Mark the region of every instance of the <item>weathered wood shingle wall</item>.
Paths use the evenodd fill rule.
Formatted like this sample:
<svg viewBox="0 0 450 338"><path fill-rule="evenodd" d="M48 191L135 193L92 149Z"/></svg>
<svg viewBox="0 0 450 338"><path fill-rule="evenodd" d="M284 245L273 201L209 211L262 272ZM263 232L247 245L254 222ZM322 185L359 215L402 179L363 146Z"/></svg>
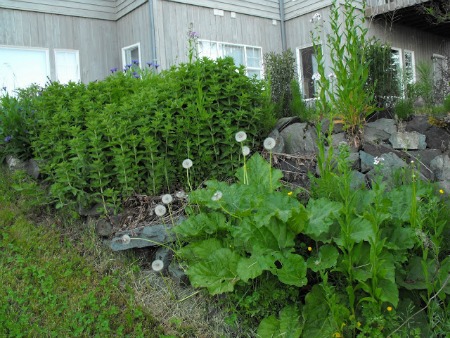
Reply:
<svg viewBox="0 0 450 338"><path fill-rule="evenodd" d="M110 66L118 63L118 56L116 38L117 33L115 22L103 20L60 15L9 9L0 9L0 21L2 29L0 29L0 45L4 45L16 47L39 47L49 49L51 73L53 79L55 74L54 63L54 49L70 49L79 50L81 69L81 79L86 82L104 78L108 74Z"/></svg>

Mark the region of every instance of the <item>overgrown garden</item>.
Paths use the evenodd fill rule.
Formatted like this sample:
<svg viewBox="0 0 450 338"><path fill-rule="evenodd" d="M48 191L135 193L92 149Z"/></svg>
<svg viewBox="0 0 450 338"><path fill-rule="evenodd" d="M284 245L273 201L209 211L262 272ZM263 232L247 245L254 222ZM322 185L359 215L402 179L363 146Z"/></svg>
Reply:
<svg viewBox="0 0 450 338"><path fill-rule="evenodd" d="M173 228L178 241L171 249L194 287L206 289L212 296L222 294L235 305L225 320L230 324L244 327L249 336L275 337L444 337L450 330L450 209L448 193L420 178L415 162L398 172L395 186L388 186L383 178L380 161L374 164L379 171L368 185L353 186L348 146L359 146L366 118L379 110L389 108L402 120L414 113L413 103L419 96L426 102L420 113L432 114L450 110L448 94L439 106L427 65L420 66L421 79L414 85L400 79L390 57L390 47L366 38L366 29L347 0L342 8L333 2L330 24L334 33L328 36L325 47L317 35L323 30L320 14L313 17L316 29L311 33L319 68L314 78L317 90L314 107L305 103L299 90L292 53L266 55L267 71L265 81L247 77L243 67L236 66L231 58L213 60L196 58L195 47L197 34L190 34L189 62L161 72L133 63L122 71L113 70L106 80L88 84L72 83L65 86L52 81L44 88L33 87L19 91L17 96L2 95L0 103L0 159L12 155L22 159L35 158L39 164L45 189L45 203L57 209L66 208L76 211L97 205L105 217L120 212L124 200L134 194L157 196L183 190L187 192L186 220ZM272 166L274 139L266 137L278 118L294 115L317 126L318 144L317 173L310 173L311 186L294 189L284 182L282 172ZM324 131L323 122L342 120L351 140L335 149L330 146L333 123ZM325 68L324 48L329 49L333 62L330 70ZM402 97L386 107L386 99Z"/></svg>

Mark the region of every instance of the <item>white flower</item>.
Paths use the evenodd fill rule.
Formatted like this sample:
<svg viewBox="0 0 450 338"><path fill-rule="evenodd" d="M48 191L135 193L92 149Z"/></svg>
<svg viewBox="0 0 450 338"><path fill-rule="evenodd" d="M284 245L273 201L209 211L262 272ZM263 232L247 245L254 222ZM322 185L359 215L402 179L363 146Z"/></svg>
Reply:
<svg viewBox="0 0 450 338"><path fill-rule="evenodd" d="M183 168L188 169L192 167L193 165L193 164L192 160L189 159L185 159L182 163Z"/></svg>
<svg viewBox="0 0 450 338"><path fill-rule="evenodd" d="M152 268L155 272L159 272L159 271L163 270L164 266L164 262L161 260L154 260L152 263Z"/></svg>
<svg viewBox="0 0 450 338"><path fill-rule="evenodd" d="M180 199L182 199L186 198L186 194L185 192L181 190L181 191L176 192L175 196Z"/></svg>
<svg viewBox="0 0 450 338"><path fill-rule="evenodd" d="M329 79L331 80L336 79L336 75L334 73L330 73L328 76Z"/></svg>
<svg viewBox="0 0 450 338"><path fill-rule="evenodd" d="M322 76L318 73L314 73L312 76L312 80L315 81L320 81L321 77Z"/></svg>
<svg viewBox="0 0 450 338"><path fill-rule="evenodd" d="M242 142L246 140L247 139L247 135L244 131L240 131L235 134L235 140L238 142Z"/></svg>
<svg viewBox="0 0 450 338"><path fill-rule="evenodd" d="M129 235L126 234L122 236L121 240L124 245L125 243L125 245L130 243L131 241L131 239Z"/></svg>
<svg viewBox="0 0 450 338"><path fill-rule="evenodd" d="M214 201L217 201L221 199L223 195L221 191L216 191L212 197L211 199Z"/></svg>
<svg viewBox="0 0 450 338"><path fill-rule="evenodd" d="M271 138L273 137L269 137L265 139L263 145L265 149L270 151L271 150L275 147L276 143L275 139Z"/></svg>
<svg viewBox="0 0 450 338"><path fill-rule="evenodd" d="M384 161L384 158L382 157L375 157L374 160L374 165L378 165L380 162Z"/></svg>
<svg viewBox="0 0 450 338"><path fill-rule="evenodd" d="M320 21L321 19L321 14L319 13L315 13L310 21L311 23Z"/></svg>
<svg viewBox="0 0 450 338"><path fill-rule="evenodd" d="M172 195L168 194L164 194L162 197L162 202L165 204L170 204L173 200L173 199Z"/></svg>
<svg viewBox="0 0 450 338"><path fill-rule="evenodd" d="M250 148L247 146L243 146L242 149L242 153L244 156L248 156L250 152Z"/></svg>
<svg viewBox="0 0 450 338"><path fill-rule="evenodd" d="M156 206L154 210L156 215L162 217L160 216L164 216L166 212L166 207L164 205L160 205L160 204Z"/></svg>

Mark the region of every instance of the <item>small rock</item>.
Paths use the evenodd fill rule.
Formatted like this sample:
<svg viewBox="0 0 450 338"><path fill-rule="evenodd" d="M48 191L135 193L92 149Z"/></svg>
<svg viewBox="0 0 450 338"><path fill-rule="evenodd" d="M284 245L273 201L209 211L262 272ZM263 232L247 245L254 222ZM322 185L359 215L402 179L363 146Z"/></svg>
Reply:
<svg viewBox="0 0 450 338"><path fill-rule="evenodd" d="M450 157L447 155L440 155L431 161L430 165L431 171L432 169L435 174L436 178L441 181L443 181L450 180Z"/></svg>
<svg viewBox="0 0 450 338"><path fill-rule="evenodd" d="M393 133L397 132L397 127L394 119L381 118L377 120L376 121L367 123L365 127L374 128L383 131L389 134L393 134Z"/></svg>
<svg viewBox="0 0 450 338"><path fill-rule="evenodd" d="M185 274L184 270L180 267L178 263L172 261L169 266L168 269L168 273L175 282L179 285L183 286L187 286L190 284L188 276Z"/></svg>
<svg viewBox="0 0 450 338"><path fill-rule="evenodd" d="M25 163L25 169L28 175L29 175L35 179L38 179L40 174L40 171L37 160L31 159Z"/></svg>
<svg viewBox="0 0 450 338"><path fill-rule="evenodd" d="M129 230L118 232L112 240L110 246L113 251L118 251L130 249L135 248L139 248L157 246L161 246L161 244L165 244L175 241L175 236L169 232L171 226L165 225L160 224L158 225L151 225L142 227L138 229ZM128 235L132 240L128 243L123 240L123 235Z"/></svg>
<svg viewBox="0 0 450 338"><path fill-rule="evenodd" d="M167 271L170 263L172 259L173 255L173 251L167 247L161 247L156 250L154 260L161 260L163 263L164 267L162 271Z"/></svg>
<svg viewBox="0 0 450 338"><path fill-rule="evenodd" d="M392 145L394 149L407 149L411 150L426 149L426 136L417 132L413 131L414 132L397 132L392 134L389 140Z"/></svg>

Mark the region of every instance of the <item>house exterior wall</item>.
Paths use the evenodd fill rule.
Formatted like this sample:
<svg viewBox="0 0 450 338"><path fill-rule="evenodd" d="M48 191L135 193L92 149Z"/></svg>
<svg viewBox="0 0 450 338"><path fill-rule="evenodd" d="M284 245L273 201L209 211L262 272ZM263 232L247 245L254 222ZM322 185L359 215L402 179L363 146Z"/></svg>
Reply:
<svg viewBox="0 0 450 338"><path fill-rule="evenodd" d="M416 65L420 62L431 62L432 54L450 55L450 41L440 36L432 34L413 28L385 21L380 19L368 23L369 27L368 36L379 38L380 41L388 43L393 47L405 50L414 51Z"/></svg>
<svg viewBox="0 0 450 338"><path fill-rule="evenodd" d="M156 1L155 13L157 13L155 20L157 47L157 56L162 68L167 68L180 62L187 61L188 41L187 33L191 22L193 26L193 30L199 34L200 39L262 47L263 54L272 51L281 51L281 32L279 20L274 26L272 19L243 14L236 12L236 18L232 18L230 11L224 10L223 16L214 15L213 8L195 6L177 1Z"/></svg>
<svg viewBox="0 0 450 338"><path fill-rule="evenodd" d="M49 50L51 80L55 79L54 49L65 49L78 50L81 67L81 81L88 82L104 78L109 72L110 66L118 63L116 36L117 29L115 23L111 21L52 14L19 10L0 9L0 45L11 47L35 47L44 48Z"/></svg>

